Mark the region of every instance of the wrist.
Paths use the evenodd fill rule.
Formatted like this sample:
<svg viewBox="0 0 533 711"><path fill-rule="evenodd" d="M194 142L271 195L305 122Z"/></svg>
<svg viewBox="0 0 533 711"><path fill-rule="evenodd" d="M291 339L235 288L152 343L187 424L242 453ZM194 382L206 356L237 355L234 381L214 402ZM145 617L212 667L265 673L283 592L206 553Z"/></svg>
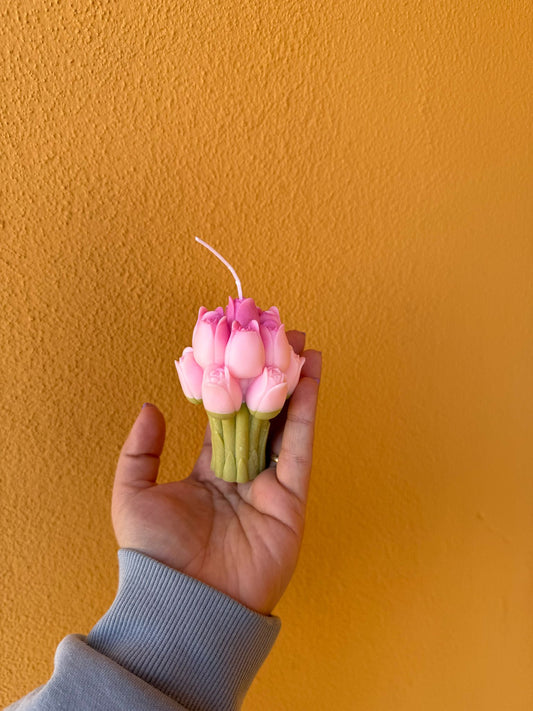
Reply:
<svg viewBox="0 0 533 711"><path fill-rule="evenodd" d="M185 706L203 709L233 709L238 707L254 677L274 643L280 628L280 619L252 611L221 592L134 550L122 548L119 552L120 577L118 593L110 609L87 636L88 644Z"/></svg>

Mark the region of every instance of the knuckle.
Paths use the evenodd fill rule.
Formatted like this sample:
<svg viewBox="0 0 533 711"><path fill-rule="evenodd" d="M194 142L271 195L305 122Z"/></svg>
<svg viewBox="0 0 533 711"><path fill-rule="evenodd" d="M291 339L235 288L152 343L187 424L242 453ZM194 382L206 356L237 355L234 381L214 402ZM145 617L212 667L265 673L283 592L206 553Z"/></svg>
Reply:
<svg viewBox="0 0 533 711"><path fill-rule="evenodd" d="M287 421L297 424L307 426L311 426L313 423L313 419L310 417L303 414L297 414L288 412Z"/></svg>
<svg viewBox="0 0 533 711"><path fill-rule="evenodd" d="M285 454L293 464L300 468L308 467L310 463L310 458L302 453L290 452L285 452ZM280 456L281 459L281 453Z"/></svg>
<svg viewBox="0 0 533 711"><path fill-rule="evenodd" d="M126 458L136 460L141 460L144 458L159 460L159 455L153 453L145 452L138 453L128 452L124 452L123 454Z"/></svg>

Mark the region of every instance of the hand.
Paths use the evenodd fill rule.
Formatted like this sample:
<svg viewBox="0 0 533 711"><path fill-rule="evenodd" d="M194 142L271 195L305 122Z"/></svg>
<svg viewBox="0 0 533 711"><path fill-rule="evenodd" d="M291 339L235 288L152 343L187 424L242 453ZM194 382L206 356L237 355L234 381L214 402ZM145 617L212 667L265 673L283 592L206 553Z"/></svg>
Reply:
<svg viewBox="0 0 533 711"><path fill-rule="evenodd" d="M202 450L191 474L184 480L158 485L156 480L165 437L165 422L162 413L154 406L143 407L121 451L116 472L112 502L112 515L115 532L120 547L136 549L223 592L257 612L269 614L281 597L295 569L303 533L307 494L311 469L314 424L321 364L321 353L309 349L303 353L306 359L298 386L289 401L288 408L272 422L271 449L279 454L278 464L261 472L253 481L242 484L228 483L215 477L210 468L211 454L210 432L208 426ZM298 332L289 332L289 338L295 350L302 354L306 337Z"/></svg>

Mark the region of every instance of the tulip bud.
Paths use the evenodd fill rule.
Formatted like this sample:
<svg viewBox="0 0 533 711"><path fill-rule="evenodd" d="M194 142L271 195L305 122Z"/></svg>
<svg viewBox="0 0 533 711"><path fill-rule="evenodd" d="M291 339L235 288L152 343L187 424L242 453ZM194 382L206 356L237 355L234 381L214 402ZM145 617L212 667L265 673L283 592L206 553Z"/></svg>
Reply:
<svg viewBox="0 0 533 711"><path fill-rule="evenodd" d="M178 361L174 361L182 388L185 395L188 399L196 404L200 402L202 397L201 391L203 375L203 371L194 358L192 347L187 347Z"/></svg>
<svg viewBox="0 0 533 711"><path fill-rule="evenodd" d="M229 415L238 411L242 404L242 393L238 381L232 376L227 367L214 365L204 369L202 384L202 396L204 408L210 413L220 415Z"/></svg>
<svg viewBox="0 0 533 711"><path fill-rule="evenodd" d="M264 346L259 331L259 326L257 320L253 320L245 327L238 322L233 320L231 332L225 351L225 364L235 378L254 378L260 374L265 364L265 355Z"/></svg>
<svg viewBox="0 0 533 711"><path fill-rule="evenodd" d="M246 393L249 386L252 382L253 382L254 378L240 378L239 382L243 396L243 400L245 399Z"/></svg>
<svg viewBox="0 0 533 711"><path fill-rule="evenodd" d="M272 305L268 310L264 311L260 311L259 320L260 326L268 321L271 321L277 324L278 326L281 325L281 321L278 308Z"/></svg>
<svg viewBox="0 0 533 711"><path fill-rule="evenodd" d="M233 299L229 296L229 301L226 310L226 315L230 328L234 321L238 321L243 327L248 327L251 321L259 321L259 310L255 303L254 299L250 298L243 298Z"/></svg>
<svg viewBox="0 0 533 711"><path fill-rule="evenodd" d="M299 381L301 370L305 362L305 358L298 355L294 351L291 346L290 353L290 362L285 374L287 379L288 388L287 397L291 396L295 389Z"/></svg>
<svg viewBox="0 0 533 711"><path fill-rule="evenodd" d="M278 368L270 366L266 366L260 375L252 381L248 388L246 396L246 403L251 413L260 419L270 419L280 412L285 402L287 394L287 381L283 372ZM260 417L267 414L269 418Z"/></svg>
<svg viewBox="0 0 533 711"><path fill-rule="evenodd" d="M269 366L274 366L284 371L289 367L291 347L285 333L284 325L278 325L275 321L267 320L260 327L260 332L265 350L265 364Z"/></svg>
<svg viewBox="0 0 533 711"><path fill-rule="evenodd" d="M198 319L193 332L192 343L195 360L203 369L212 364L223 365L224 359L225 348L229 338L229 328L222 307L218 307L215 311L207 311L206 307L201 307L199 311Z"/></svg>

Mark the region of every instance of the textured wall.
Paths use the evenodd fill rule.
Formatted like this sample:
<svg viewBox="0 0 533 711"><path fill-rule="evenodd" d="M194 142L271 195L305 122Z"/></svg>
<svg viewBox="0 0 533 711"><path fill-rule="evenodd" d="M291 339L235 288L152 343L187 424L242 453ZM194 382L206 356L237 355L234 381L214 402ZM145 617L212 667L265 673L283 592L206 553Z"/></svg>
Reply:
<svg viewBox="0 0 533 711"><path fill-rule="evenodd" d="M288 326L307 330L309 345L323 349L325 366L307 532L297 575L276 611L283 618L283 633L249 693L245 709L364 709L368 711L526 710L533 706L533 458L528 438L533 421L532 181L528 92L532 15L529 2L314 0L308 2L183 0L10 1L0 8L1 101L0 106L1 430L2 443L1 702L9 701L48 679L57 642L68 632L85 633L107 608L116 589L116 560L109 511L114 466L121 444L143 400L156 402L168 418L163 478L180 477L190 469L202 436L203 415L182 397L172 361L189 342L198 307L222 305L234 290L230 275L193 241L194 233L213 243L237 266L245 291L265 307L277 303Z"/></svg>

